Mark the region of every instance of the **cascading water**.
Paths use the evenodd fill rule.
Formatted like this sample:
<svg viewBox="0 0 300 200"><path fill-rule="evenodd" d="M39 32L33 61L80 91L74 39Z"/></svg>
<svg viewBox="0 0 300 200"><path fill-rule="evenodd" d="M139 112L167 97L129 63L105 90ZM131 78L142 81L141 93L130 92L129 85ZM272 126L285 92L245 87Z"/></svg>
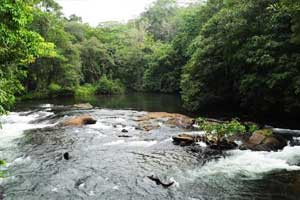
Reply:
<svg viewBox="0 0 300 200"><path fill-rule="evenodd" d="M146 112L127 110L94 109L90 110L74 110L64 106L43 105L25 112L13 112L6 116L1 117L2 127L0 131L0 158L8 161L6 177L1 180L0 191L5 199L24 199L28 200L43 199L185 199L189 200L204 199L299 199L300 193L300 146L289 146L278 152L260 152L235 150L227 152L225 157L212 160L203 164L198 157L187 149L173 145L171 137L185 131L180 128L161 124L159 128L148 132L138 129L138 123L134 120ZM81 127L72 127L56 126L66 118L82 114L90 114L97 120L97 124ZM166 183L175 182L171 187L167 188L157 185L146 176L155 175ZM125 128L128 132L126 138L121 137ZM64 159L65 152L69 154L69 160Z"/></svg>

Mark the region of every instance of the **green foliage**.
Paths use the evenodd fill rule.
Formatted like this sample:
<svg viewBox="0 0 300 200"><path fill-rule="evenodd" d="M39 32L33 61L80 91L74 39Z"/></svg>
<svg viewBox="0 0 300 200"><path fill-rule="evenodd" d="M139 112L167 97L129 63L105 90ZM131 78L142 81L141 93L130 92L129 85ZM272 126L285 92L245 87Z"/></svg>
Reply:
<svg viewBox="0 0 300 200"><path fill-rule="evenodd" d="M6 165L7 164L5 160L0 160L0 166Z"/></svg>
<svg viewBox="0 0 300 200"><path fill-rule="evenodd" d="M161 92L176 92L179 90L180 70L179 68L174 67L174 57L175 53L170 45L168 44L157 43L152 50L151 54L147 55L147 67L144 73L143 86L146 91Z"/></svg>
<svg viewBox="0 0 300 200"><path fill-rule="evenodd" d="M26 65L34 61L38 57L44 56L45 57L52 57L56 55L54 48L54 44L45 42L43 38L37 33L28 29L28 25L32 19L33 9L33 1L23 1L3 0L0 4L0 16L1 20L0 25L0 98L0 115L4 114L6 109L9 109L13 104L15 100L15 95L21 93L23 89L20 80L26 77L26 72L24 69Z"/></svg>
<svg viewBox="0 0 300 200"><path fill-rule="evenodd" d="M79 85L81 72L81 63L79 46L72 44L73 36L65 31L65 21L61 18L56 15L60 8L56 6L53 10L53 12L43 12L42 10L36 9L33 18L33 22L30 24L32 29L39 33L48 41L55 43L57 50L57 54L55 57L49 58L42 57L36 60L33 64L29 65L28 72L28 77L26 80L25 85L28 92L39 92L48 90L49 85L54 82L59 84L63 88L73 88ZM44 5L49 9L51 4Z"/></svg>
<svg viewBox="0 0 300 200"><path fill-rule="evenodd" d="M197 111L206 104L211 104L231 103L252 111L270 111L275 109L282 112L290 112L294 110L300 109L299 76L300 78L299 63L299 45L295 41L295 36L299 34L291 27L296 26L292 16L296 16L297 11L292 11L282 6L281 1L274 1L270 0L264 1L243 1L233 3L227 2L220 7L203 25L198 35L190 45L189 50L192 55L188 62L184 68L181 82L182 96L186 108ZM210 0L204 7L216 6L220 2Z"/></svg>
<svg viewBox="0 0 300 200"><path fill-rule="evenodd" d="M78 86L75 90L75 97L80 98L85 97L89 97L95 95L96 91L96 87L90 84L84 84L86 85Z"/></svg>
<svg viewBox="0 0 300 200"><path fill-rule="evenodd" d="M7 164L5 160L0 160L0 178L3 178L5 176L6 172L5 170L1 170L3 169L1 168Z"/></svg>
<svg viewBox="0 0 300 200"><path fill-rule="evenodd" d="M49 90L51 93L55 93L59 92L62 88L60 85L53 83L52 82L49 86Z"/></svg>
<svg viewBox="0 0 300 200"><path fill-rule="evenodd" d="M230 104L253 111L262 112L277 110L283 112L298 113L300 106L300 7L299 1L287 0L243 0L239 1L225 0L211 0L185 7L179 7L175 0L157 0L139 17L125 24L117 22L100 23L98 27L92 27L82 22L81 18L73 15L68 18L62 16L61 7L53 0L35 0L23 1L3 0L0 4L0 80L0 115L12 106L17 95L24 98L42 98L64 95L87 96L94 94L113 94L122 93L125 88L131 90L176 93L180 92L185 106L188 110L197 111L207 105Z"/></svg>
<svg viewBox="0 0 300 200"><path fill-rule="evenodd" d="M236 120L235 119L229 122L219 123L206 121L206 120L202 118L198 118L197 123L200 127L200 129L204 131L209 135L216 136L218 140L224 137L232 136L238 134L242 134L246 133L246 127Z"/></svg>
<svg viewBox="0 0 300 200"><path fill-rule="evenodd" d="M248 127L248 132L252 133L258 130L259 129L257 125L253 124Z"/></svg>
<svg viewBox="0 0 300 200"><path fill-rule="evenodd" d="M107 95L120 94L124 92L124 86L119 82L121 81L116 80L112 80L108 79L105 75L100 78L101 79L97 82L96 89L96 94Z"/></svg>
<svg viewBox="0 0 300 200"><path fill-rule="evenodd" d="M28 92L20 97L18 98L21 100L28 100L41 99L45 99L50 98L49 92L47 91L36 91L34 92Z"/></svg>
<svg viewBox="0 0 300 200"><path fill-rule="evenodd" d="M257 130L256 134L257 133L261 135L263 135L267 137L272 135L273 134L272 130L268 129L264 129L260 130Z"/></svg>
<svg viewBox="0 0 300 200"><path fill-rule="evenodd" d="M175 17L179 8L177 7L176 0L158 0L152 4L141 16L140 23L144 24L146 26L146 30L151 34L153 35L156 40L169 41L175 35L176 31Z"/></svg>
<svg viewBox="0 0 300 200"><path fill-rule="evenodd" d="M93 37L83 42L81 48L81 54L82 68L83 78L85 83L94 83L98 80L99 80L102 75L111 74L112 74L112 67L114 63L109 53L104 44L103 44L95 37Z"/></svg>

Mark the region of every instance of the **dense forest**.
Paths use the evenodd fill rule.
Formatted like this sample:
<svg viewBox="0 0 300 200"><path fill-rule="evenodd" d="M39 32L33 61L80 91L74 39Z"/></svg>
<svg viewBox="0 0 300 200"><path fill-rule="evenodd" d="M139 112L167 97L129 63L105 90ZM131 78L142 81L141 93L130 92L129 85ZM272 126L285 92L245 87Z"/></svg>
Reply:
<svg viewBox="0 0 300 200"><path fill-rule="evenodd" d="M62 14L62 8L53 0L1 0L0 8L0 114L8 111L17 99L27 99L69 96L82 97L92 95L107 95L133 91L172 93L180 93L186 109L196 112L205 106L234 105L238 108L263 112L273 110L289 113L299 113L300 109L300 1L288 0L214 0L202 1L183 7L179 6L175 0L158 0L137 18L126 23L110 22L100 23L96 28L82 22L80 17L74 15L67 17Z"/></svg>

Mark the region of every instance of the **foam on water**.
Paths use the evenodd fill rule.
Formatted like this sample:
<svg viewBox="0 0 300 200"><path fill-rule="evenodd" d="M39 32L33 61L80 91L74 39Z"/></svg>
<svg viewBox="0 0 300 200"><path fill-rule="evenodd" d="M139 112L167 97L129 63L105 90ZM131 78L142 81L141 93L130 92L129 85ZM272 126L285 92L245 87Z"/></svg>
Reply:
<svg viewBox="0 0 300 200"><path fill-rule="evenodd" d="M31 160L30 156L26 157L20 157L15 159L12 163L8 163L7 166L16 165L21 164L26 162L30 162Z"/></svg>
<svg viewBox="0 0 300 200"><path fill-rule="evenodd" d="M101 122L97 122L97 123L92 125L88 125L88 127L94 129L107 130L111 129L111 126Z"/></svg>
<svg viewBox="0 0 300 200"><path fill-rule="evenodd" d="M38 112L33 113L27 112L12 112L7 115L3 116L0 117L0 121L2 125L2 127L0 130L0 143L1 147L8 146L9 146L11 141L22 136L23 132L26 130L41 128L48 127L48 126L52 126L55 124L37 123L39 124L30 123L33 121L39 119L37 118L46 117L55 114L51 112L40 111Z"/></svg>
<svg viewBox="0 0 300 200"><path fill-rule="evenodd" d="M123 140L116 140L118 141L109 142L102 145L105 146L113 146L123 144L126 142Z"/></svg>
<svg viewBox="0 0 300 200"><path fill-rule="evenodd" d="M157 141L130 141L126 142L125 140L116 140L118 141L114 141L103 144L105 146L110 146L121 145L125 146L140 147L149 147L154 145L157 144Z"/></svg>
<svg viewBox="0 0 300 200"><path fill-rule="evenodd" d="M50 108L54 106L51 104L42 104L38 107L45 108Z"/></svg>
<svg viewBox="0 0 300 200"><path fill-rule="evenodd" d="M149 147L154 145L157 144L157 141L132 141L127 144L129 146L146 147Z"/></svg>
<svg viewBox="0 0 300 200"><path fill-rule="evenodd" d="M286 171L300 170L300 166L298 166L300 163L300 146L286 146L282 151L274 152L259 152L247 150L248 151L237 150L229 151L229 155L216 161L212 161L208 163L201 168L191 171L191 175L196 177L203 176L205 177L210 176L226 177L231 178L239 176L250 178L255 178L259 177L265 173L271 172L277 170L288 170Z"/></svg>

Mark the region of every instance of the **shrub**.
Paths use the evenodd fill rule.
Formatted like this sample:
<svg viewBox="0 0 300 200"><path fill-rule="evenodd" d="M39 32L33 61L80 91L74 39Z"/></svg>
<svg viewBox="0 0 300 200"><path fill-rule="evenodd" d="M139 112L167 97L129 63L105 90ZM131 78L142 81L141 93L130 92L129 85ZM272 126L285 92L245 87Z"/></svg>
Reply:
<svg viewBox="0 0 300 200"><path fill-rule="evenodd" d="M29 92L19 98L19 100L26 100L41 99L45 99L49 98L49 92L45 91L40 91L36 92Z"/></svg>
<svg viewBox="0 0 300 200"><path fill-rule="evenodd" d="M50 93L54 94L59 92L62 88L61 86L55 83L51 83L48 88Z"/></svg>
<svg viewBox="0 0 300 200"><path fill-rule="evenodd" d="M93 96L96 92L96 87L90 84L86 84L82 86L78 86L75 90L75 97L84 97Z"/></svg>
<svg viewBox="0 0 300 200"><path fill-rule="evenodd" d="M120 94L124 92L124 87L119 80L114 80L108 79L105 75L101 77L101 78L98 82L96 86L96 94L111 95L116 94Z"/></svg>
<svg viewBox="0 0 300 200"><path fill-rule="evenodd" d="M253 124L249 126L248 129L249 132L252 133L260 129L259 128L257 125Z"/></svg>
<svg viewBox="0 0 300 200"><path fill-rule="evenodd" d="M74 92L74 88L70 87L63 87L55 83L51 83L48 87L48 91L45 93L48 93L47 97L61 97L74 96L75 90Z"/></svg>
<svg viewBox="0 0 300 200"><path fill-rule="evenodd" d="M246 127L240 123L240 122L235 119L229 122L219 123L206 121L206 120L202 118L198 118L197 122L201 129L205 131L208 135L212 135L217 137L218 140L222 139L221 138L230 136L246 132Z"/></svg>

